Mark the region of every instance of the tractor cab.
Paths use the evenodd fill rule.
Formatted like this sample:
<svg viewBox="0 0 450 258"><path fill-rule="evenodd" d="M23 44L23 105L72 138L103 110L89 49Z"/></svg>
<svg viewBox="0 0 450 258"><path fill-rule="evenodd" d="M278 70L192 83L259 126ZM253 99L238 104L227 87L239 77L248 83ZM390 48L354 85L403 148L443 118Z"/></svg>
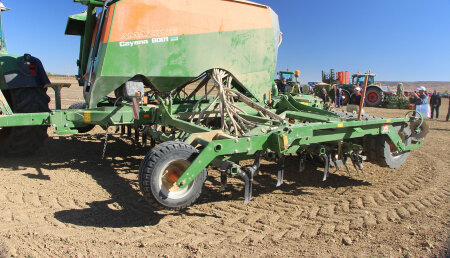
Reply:
<svg viewBox="0 0 450 258"><path fill-rule="evenodd" d="M300 71L298 70L297 70L294 72L287 70L285 71L280 71L277 73L278 77L279 78L275 79L275 84L278 85L280 84L283 79L286 79L287 84L290 86L289 92L292 94L295 94L300 92L300 89L298 85L297 86L297 82L299 82Z"/></svg>
<svg viewBox="0 0 450 258"><path fill-rule="evenodd" d="M365 77L367 75L359 74L355 74L353 75L352 76L352 83L353 85L357 85L361 87L365 86L364 85ZM368 83L368 85L374 85L375 83L375 74L369 74Z"/></svg>
<svg viewBox="0 0 450 258"><path fill-rule="evenodd" d="M289 83L289 84L294 82L293 78L294 76L294 72L286 71L280 71L279 74L279 80L281 81L282 79L286 79L287 83Z"/></svg>

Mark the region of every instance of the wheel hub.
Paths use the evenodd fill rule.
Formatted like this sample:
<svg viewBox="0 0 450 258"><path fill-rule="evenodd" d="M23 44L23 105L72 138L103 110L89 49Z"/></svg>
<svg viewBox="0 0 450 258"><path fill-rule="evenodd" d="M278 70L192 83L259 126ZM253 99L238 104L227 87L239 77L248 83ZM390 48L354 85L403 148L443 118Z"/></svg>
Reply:
<svg viewBox="0 0 450 258"><path fill-rule="evenodd" d="M190 188L189 186L183 189L179 187L176 183L181 176L187 169L190 166L190 162L185 160L175 160L177 161L170 162L165 169L161 176L160 183L161 191L169 197L174 198L181 198L185 196L189 192Z"/></svg>
<svg viewBox="0 0 450 258"><path fill-rule="evenodd" d="M379 99L379 94L376 92L370 92L367 96L368 101L372 103L376 103Z"/></svg>

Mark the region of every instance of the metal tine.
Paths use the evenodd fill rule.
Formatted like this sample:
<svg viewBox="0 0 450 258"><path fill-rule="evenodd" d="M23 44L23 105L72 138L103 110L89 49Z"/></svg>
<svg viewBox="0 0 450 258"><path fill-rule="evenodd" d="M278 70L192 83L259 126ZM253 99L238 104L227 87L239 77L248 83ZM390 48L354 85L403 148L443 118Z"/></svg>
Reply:
<svg viewBox="0 0 450 258"><path fill-rule="evenodd" d="M357 171L360 170L361 172L361 173L365 179L367 178L365 173L363 169L362 158L360 154L359 153L355 153L354 152L352 161L354 166ZM358 174L359 176L359 173Z"/></svg>
<svg viewBox="0 0 450 258"><path fill-rule="evenodd" d="M353 175L351 173L349 168L347 164L348 158L348 157L346 154L344 157L343 163L345 167L347 172L349 175L349 176L353 177Z"/></svg>
<svg viewBox="0 0 450 258"><path fill-rule="evenodd" d="M228 178L228 174L226 170L222 170L220 171L221 173L220 180L221 185L219 191L220 192L224 192L226 190Z"/></svg>
<svg viewBox="0 0 450 258"><path fill-rule="evenodd" d="M278 187L282 185L283 183L284 178L285 162L285 155L280 155L280 156L277 163L278 163L278 171L277 182L276 186Z"/></svg>
<svg viewBox="0 0 450 258"><path fill-rule="evenodd" d="M356 159L356 157L354 153L352 153L350 157L350 158L355 169L357 174L357 176L361 176L360 175L357 163L359 162Z"/></svg>
<svg viewBox="0 0 450 258"><path fill-rule="evenodd" d="M245 184L244 202L244 205L248 204L252 197L251 196L251 190L250 190L252 186L249 178L246 172L240 168L239 169L238 175L244 180Z"/></svg>
<svg viewBox="0 0 450 258"><path fill-rule="evenodd" d="M262 152L258 151L255 158L253 166L247 167L247 169L249 173L250 187L249 192L250 190L250 201L252 197L253 183L254 176L258 174L260 166L261 153Z"/></svg>
<svg viewBox="0 0 450 258"><path fill-rule="evenodd" d="M301 173L305 171L306 167L306 155L304 154L300 154L299 157L299 165L298 169L299 173Z"/></svg>
<svg viewBox="0 0 450 258"><path fill-rule="evenodd" d="M322 181L326 181L329 175L331 160L331 153L332 152L328 151L326 153L322 155L323 158L325 162L324 173Z"/></svg>

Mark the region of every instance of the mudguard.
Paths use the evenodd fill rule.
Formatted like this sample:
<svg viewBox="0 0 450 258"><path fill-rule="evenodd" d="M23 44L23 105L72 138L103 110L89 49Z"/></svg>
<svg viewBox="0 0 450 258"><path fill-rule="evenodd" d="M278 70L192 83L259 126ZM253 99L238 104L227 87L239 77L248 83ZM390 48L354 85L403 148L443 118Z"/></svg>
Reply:
<svg viewBox="0 0 450 258"><path fill-rule="evenodd" d="M30 87L44 87L44 85L50 83L50 81L40 60L39 59L28 54L24 54L23 56L11 55L0 55L1 69L1 75L4 80L0 80L3 83L0 83L0 89L10 89Z"/></svg>

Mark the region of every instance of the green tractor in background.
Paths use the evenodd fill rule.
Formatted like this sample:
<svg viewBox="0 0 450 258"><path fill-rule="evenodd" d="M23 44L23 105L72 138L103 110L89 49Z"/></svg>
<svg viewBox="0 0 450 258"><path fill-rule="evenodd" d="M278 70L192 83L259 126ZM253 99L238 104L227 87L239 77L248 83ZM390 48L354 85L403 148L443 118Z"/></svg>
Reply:
<svg viewBox="0 0 450 258"><path fill-rule="evenodd" d="M50 111L48 106L50 99L47 95L45 85L49 84L50 82L40 60L28 54L20 55L9 54L6 47L6 43L1 22L1 13L10 10L0 3L0 89L4 96L4 100L9 106L1 104L3 99L0 99L0 116L15 113L29 113L46 112ZM22 126L18 127L8 127L0 128L0 154L19 155L29 154L35 152L48 136L47 133L47 126Z"/></svg>
<svg viewBox="0 0 450 258"><path fill-rule="evenodd" d="M276 85L277 85L282 82L281 81L282 79L286 79L287 83L290 87L290 92L295 93L293 94L298 93L300 92L300 88L298 86L300 71L298 70L294 71L296 72L289 71L289 69L285 70L287 71L280 71L277 73L278 77L275 81ZM295 81L294 79L295 77Z"/></svg>
<svg viewBox="0 0 450 258"><path fill-rule="evenodd" d="M322 71L322 82L331 85L335 84L342 89L342 104L344 105L348 104L351 95L355 86L363 87L364 85L365 75L360 73L354 74L353 73L351 83L348 78L343 78L346 74L341 72L336 76L335 69L331 69L330 74L326 74L325 71ZM375 81L375 76L377 75L369 73L368 84L366 92L365 105L368 107L377 107L383 104L386 92L383 91L380 84Z"/></svg>
<svg viewBox="0 0 450 258"><path fill-rule="evenodd" d="M277 72L278 78L275 79L275 83L273 91L273 95L276 96L278 95L278 91L277 86L281 81L282 79L286 79L287 83L290 87L290 94L293 95L294 99L304 104L309 106L323 109L324 107L323 103L321 99L310 94L308 85L305 85L301 88L299 79L300 75L300 70L293 72L288 69L285 71L281 71ZM328 110L328 107L324 108Z"/></svg>

